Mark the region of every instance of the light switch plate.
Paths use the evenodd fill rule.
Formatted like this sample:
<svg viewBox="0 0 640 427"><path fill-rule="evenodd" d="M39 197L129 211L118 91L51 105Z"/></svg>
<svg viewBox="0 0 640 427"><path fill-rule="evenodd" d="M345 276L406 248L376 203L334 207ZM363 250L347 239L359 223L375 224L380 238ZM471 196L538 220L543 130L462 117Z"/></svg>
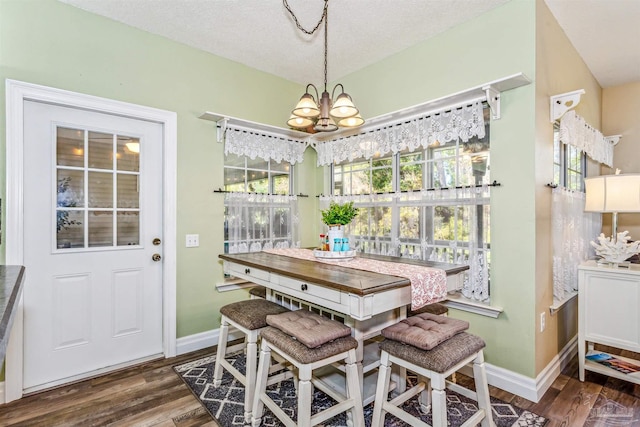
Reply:
<svg viewBox="0 0 640 427"><path fill-rule="evenodd" d="M197 234L187 234L186 237L186 247L198 247L199 245L199 235Z"/></svg>

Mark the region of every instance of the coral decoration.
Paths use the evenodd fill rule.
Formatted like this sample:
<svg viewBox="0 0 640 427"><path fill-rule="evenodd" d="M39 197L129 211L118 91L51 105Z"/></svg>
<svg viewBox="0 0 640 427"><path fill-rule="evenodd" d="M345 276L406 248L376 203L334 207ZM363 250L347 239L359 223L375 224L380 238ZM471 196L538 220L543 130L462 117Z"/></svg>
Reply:
<svg viewBox="0 0 640 427"><path fill-rule="evenodd" d="M640 252L640 241L637 241L629 243L628 231L626 231L617 233L617 236L614 242L610 237L605 237L603 233L598 236L599 245L592 241L591 244L596 250L596 254L603 258L606 261L613 263L619 263L623 262L632 256Z"/></svg>

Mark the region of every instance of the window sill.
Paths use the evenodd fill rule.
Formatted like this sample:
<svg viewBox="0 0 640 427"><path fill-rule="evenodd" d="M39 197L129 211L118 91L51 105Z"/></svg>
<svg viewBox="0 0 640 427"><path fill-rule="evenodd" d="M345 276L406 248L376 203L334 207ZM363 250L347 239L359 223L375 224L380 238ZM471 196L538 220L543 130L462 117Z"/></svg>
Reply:
<svg viewBox="0 0 640 427"><path fill-rule="evenodd" d="M242 289L248 289L256 285L243 279L235 278L230 278L225 280L221 283L216 283L216 289L220 292L224 292Z"/></svg>
<svg viewBox="0 0 640 427"><path fill-rule="evenodd" d="M578 292L574 291L567 294L567 295L564 299L559 301L554 299L553 303L549 308L551 316L552 315L554 315L560 308L573 299L578 296Z"/></svg>
<svg viewBox="0 0 640 427"><path fill-rule="evenodd" d="M458 294L449 294L447 298L443 303L446 307L468 312L494 318L498 318L503 311L502 307L493 306L468 299Z"/></svg>

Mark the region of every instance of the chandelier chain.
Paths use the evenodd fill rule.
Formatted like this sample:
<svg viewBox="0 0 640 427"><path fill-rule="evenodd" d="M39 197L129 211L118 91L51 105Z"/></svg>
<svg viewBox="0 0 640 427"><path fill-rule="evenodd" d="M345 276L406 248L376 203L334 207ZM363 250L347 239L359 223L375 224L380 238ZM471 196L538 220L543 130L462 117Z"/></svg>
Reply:
<svg viewBox="0 0 640 427"><path fill-rule="evenodd" d="M308 30L303 27L302 26L292 10L288 4L287 0L283 0L284 5L287 10L293 19L298 29L304 33L310 35L314 34L318 29L327 16L328 0L324 0L324 5L323 12L319 21L312 30Z"/></svg>

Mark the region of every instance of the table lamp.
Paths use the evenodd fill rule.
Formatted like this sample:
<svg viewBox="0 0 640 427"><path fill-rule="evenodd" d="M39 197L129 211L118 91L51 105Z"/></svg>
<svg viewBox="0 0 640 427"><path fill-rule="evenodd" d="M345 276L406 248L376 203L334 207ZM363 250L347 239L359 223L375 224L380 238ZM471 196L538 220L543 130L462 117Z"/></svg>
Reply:
<svg viewBox="0 0 640 427"><path fill-rule="evenodd" d="M618 170L615 175L604 175L585 179L586 198L585 203L585 212L612 213L612 238L605 238L602 233L599 238L600 245L590 242L596 248L596 252L608 262L615 264L623 264L626 259L640 252L640 241L628 244L627 230L621 233L617 232L618 213L635 213L640 212L640 174L619 174Z"/></svg>

